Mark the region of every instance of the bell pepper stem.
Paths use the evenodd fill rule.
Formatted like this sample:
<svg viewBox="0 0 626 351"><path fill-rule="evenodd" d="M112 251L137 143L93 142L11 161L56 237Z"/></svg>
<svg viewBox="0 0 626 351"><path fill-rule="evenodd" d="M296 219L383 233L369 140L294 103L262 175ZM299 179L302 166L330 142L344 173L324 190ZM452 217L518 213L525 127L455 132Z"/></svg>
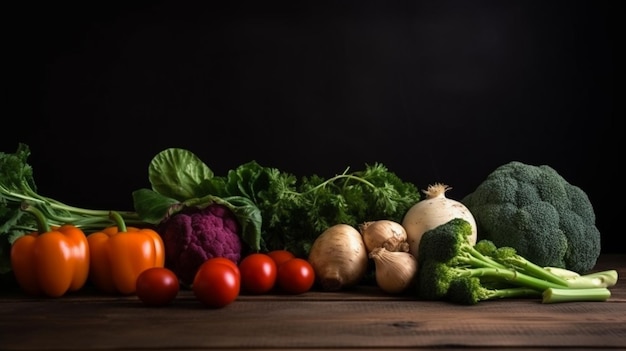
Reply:
<svg viewBox="0 0 626 351"><path fill-rule="evenodd" d="M118 229L118 232L122 233L127 231L127 228L124 220L122 216L116 211L110 211L109 214L109 218L114 222Z"/></svg>
<svg viewBox="0 0 626 351"><path fill-rule="evenodd" d="M34 216L36 220L37 224L38 232L41 233L46 233L50 231L50 226L43 212L34 206L25 201L23 201L20 206L20 209Z"/></svg>

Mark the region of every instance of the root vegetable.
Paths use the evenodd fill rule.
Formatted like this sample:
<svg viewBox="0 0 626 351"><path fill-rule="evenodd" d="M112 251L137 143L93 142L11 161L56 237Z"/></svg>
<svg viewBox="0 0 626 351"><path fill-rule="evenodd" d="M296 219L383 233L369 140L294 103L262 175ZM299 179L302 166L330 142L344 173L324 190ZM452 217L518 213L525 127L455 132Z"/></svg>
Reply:
<svg viewBox="0 0 626 351"><path fill-rule="evenodd" d="M426 198L418 202L409 209L403 218L402 225L406 229L409 246L409 252L417 258L418 258L419 245L422 235L427 231L445 223L455 218L462 218L469 222L472 227L472 236L469 238L472 245L476 244L477 234L477 226L474 217L467 207L460 202L446 197L445 192L451 189L448 185L437 183L429 186L425 192Z"/></svg>
<svg viewBox="0 0 626 351"><path fill-rule="evenodd" d="M387 250L393 252L397 251L408 252L409 248L407 241L407 234L405 228L399 223L389 220L378 220L376 221L369 221L360 225L359 228L361 234L368 253L371 253L375 248L383 247Z"/></svg>
<svg viewBox="0 0 626 351"><path fill-rule="evenodd" d="M398 251L396 252L389 251L382 247L377 247L369 255L373 260L375 264L375 276L377 284L383 291L392 294L396 294L401 293L407 290L415 280L418 267L418 263L415 257L411 253Z"/></svg>
<svg viewBox="0 0 626 351"><path fill-rule="evenodd" d="M360 233L357 229L352 226L345 224L337 224L330 227L320 234L315 240L309 252L308 260L314 269L317 281L323 290L328 291L335 291L354 286L360 282L364 277L366 273L368 264L368 258L366 248Z"/></svg>

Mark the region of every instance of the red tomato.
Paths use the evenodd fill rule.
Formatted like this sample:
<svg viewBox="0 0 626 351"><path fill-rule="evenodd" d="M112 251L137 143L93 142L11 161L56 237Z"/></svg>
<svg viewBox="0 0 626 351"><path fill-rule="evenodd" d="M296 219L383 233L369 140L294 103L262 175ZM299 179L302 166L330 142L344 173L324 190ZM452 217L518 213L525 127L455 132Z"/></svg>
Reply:
<svg viewBox="0 0 626 351"><path fill-rule="evenodd" d="M278 268L278 266L279 266L286 261L292 258L295 258L295 255L291 252L287 250L273 250L268 253L268 255L273 258L276 264Z"/></svg>
<svg viewBox="0 0 626 351"><path fill-rule="evenodd" d="M269 255L262 253L253 253L241 259L243 260L239 264L239 268L241 276L241 282L242 290L248 293L255 294L261 294L269 292L275 285L277 273L277 267L275 262Z"/></svg>
<svg viewBox="0 0 626 351"><path fill-rule="evenodd" d="M151 306L162 306L167 304L174 300L179 291L179 282L178 278L173 271L163 267L152 267L141 272L137 278L136 283L136 296L145 304Z"/></svg>
<svg viewBox="0 0 626 351"><path fill-rule="evenodd" d="M313 268L307 260L299 258L294 258L285 262L279 266L277 276L277 284L280 289L291 294L300 294L309 291L313 286L315 279L315 273Z"/></svg>
<svg viewBox="0 0 626 351"><path fill-rule="evenodd" d="M235 262L230 259L223 257L215 257L207 259L213 262L216 262L225 264L234 269L238 277L240 277L240 272L238 266Z"/></svg>
<svg viewBox="0 0 626 351"><path fill-rule="evenodd" d="M196 298L204 305L211 308L221 308L233 302L238 297L240 290L240 278L236 270L228 264L222 261L218 260L209 259L200 266L197 271L192 284L192 290Z"/></svg>

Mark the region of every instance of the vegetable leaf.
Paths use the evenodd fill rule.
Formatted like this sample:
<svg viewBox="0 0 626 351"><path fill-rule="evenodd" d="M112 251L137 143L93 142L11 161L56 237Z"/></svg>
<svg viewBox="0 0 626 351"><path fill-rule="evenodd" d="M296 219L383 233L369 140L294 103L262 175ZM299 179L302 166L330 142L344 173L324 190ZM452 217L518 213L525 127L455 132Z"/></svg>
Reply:
<svg viewBox="0 0 626 351"><path fill-rule="evenodd" d="M211 179L214 175L212 170L201 160L194 154L187 150L175 148L169 148L161 152L154 157L149 166L149 180L153 190L162 195L181 201L206 195L206 180Z"/></svg>
<svg viewBox="0 0 626 351"><path fill-rule="evenodd" d="M132 194L135 210L144 221L153 224L158 224L164 219L181 210L183 206L180 201L160 194L155 191L147 189L139 189L132 192Z"/></svg>

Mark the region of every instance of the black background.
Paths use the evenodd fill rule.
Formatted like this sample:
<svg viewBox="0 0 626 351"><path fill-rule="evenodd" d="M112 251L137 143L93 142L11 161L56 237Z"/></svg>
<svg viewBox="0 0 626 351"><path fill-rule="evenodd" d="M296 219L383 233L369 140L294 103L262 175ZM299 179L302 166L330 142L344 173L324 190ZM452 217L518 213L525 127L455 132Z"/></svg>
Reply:
<svg viewBox="0 0 626 351"><path fill-rule="evenodd" d="M401 177L423 188L434 182L445 182L454 188L446 195L457 200L469 193L495 168L512 160L552 166L571 183L586 191L595 207L604 252L624 252L619 210L623 188L618 167L622 159L617 150L623 129L624 104L623 5L618 1L419 1L219 2L138 1L126 2L85 2L3 3L3 105L1 151L14 152L19 141L28 144L39 192L74 206L107 209L132 209L131 191L148 186L147 166L154 155L168 147L184 147L196 153L219 176L250 159L301 176L315 173L324 176L363 168L365 163L381 162Z"/></svg>

